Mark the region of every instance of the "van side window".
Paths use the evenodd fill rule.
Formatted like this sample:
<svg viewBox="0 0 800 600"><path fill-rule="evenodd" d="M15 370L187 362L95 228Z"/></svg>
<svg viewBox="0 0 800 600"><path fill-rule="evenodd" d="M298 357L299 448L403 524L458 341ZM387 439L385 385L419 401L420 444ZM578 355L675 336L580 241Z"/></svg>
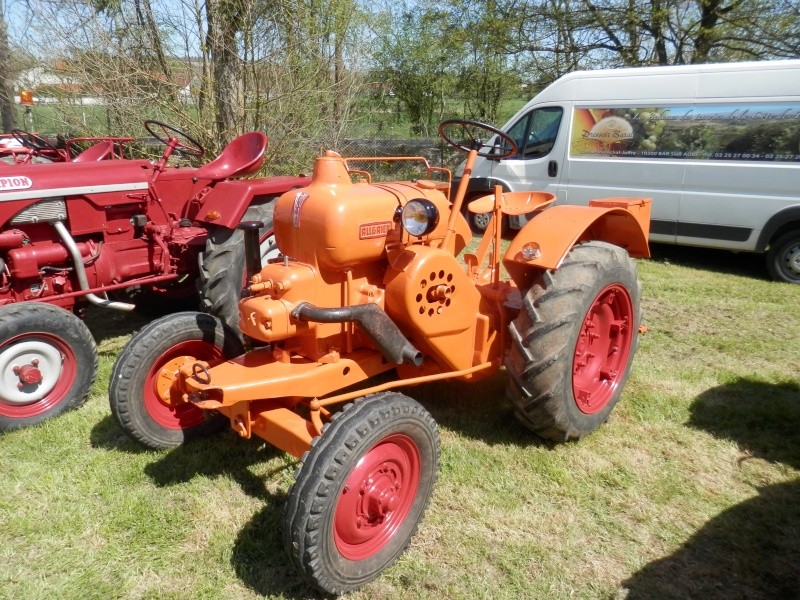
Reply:
<svg viewBox="0 0 800 600"><path fill-rule="evenodd" d="M562 107L553 106L538 108L525 115L514 124L506 133L516 141L518 152L515 158L521 158L526 159L543 157L550 152L555 143L563 113Z"/></svg>

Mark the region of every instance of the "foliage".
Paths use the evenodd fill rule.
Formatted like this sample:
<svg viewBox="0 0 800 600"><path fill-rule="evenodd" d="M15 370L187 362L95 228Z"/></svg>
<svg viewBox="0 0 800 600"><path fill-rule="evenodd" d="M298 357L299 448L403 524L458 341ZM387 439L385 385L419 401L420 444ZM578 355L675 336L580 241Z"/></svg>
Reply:
<svg viewBox="0 0 800 600"><path fill-rule="evenodd" d="M149 117L171 122L200 140L212 154L237 133L258 128L270 134L269 163L273 172L307 170L313 156L354 136L432 136L440 119L461 116L499 124L507 115L505 107L531 95L567 71L604 67L800 57L800 14L792 0L528 0L383 0L377 3L354 0L180 0L32 0L15 5L15 20L30 22L30 27L12 28L12 51L7 68L11 72L33 58L40 69L37 95L62 99L46 111L53 117L51 133L141 135L141 121ZM103 119L93 118L80 99L95 96L101 103Z"/></svg>

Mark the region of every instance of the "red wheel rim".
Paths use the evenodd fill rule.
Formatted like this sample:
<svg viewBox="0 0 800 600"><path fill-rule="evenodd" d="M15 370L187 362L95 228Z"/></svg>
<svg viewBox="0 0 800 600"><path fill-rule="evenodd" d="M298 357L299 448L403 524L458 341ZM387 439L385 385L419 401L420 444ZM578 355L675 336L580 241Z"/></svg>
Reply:
<svg viewBox="0 0 800 600"><path fill-rule="evenodd" d="M419 488L421 461L419 451L414 441L406 435L396 434L386 438L371 449L362 457L349 475L341 492L334 514L334 537L336 546L342 556L350 560L362 560L372 556L386 546L398 530L408 515Z"/></svg>
<svg viewBox="0 0 800 600"><path fill-rule="evenodd" d="M223 360L222 351L212 344L196 340L190 340L175 345L158 357L153 366L148 372L145 380L144 405L151 418L159 425L167 429L177 430L190 428L199 425L205 421L203 410L188 402L172 405L164 402L158 393L157 388L158 375L165 364L178 358L186 356L199 361L205 361L212 365L219 363Z"/></svg>
<svg viewBox="0 0 800 600"><path fill-rule="evenodd" d="M56 406L66 398L75 381L77 373L77 360L70 346L57 336L38 332L34 334L24 334L11 338L0 346L0 374L4 387L17 379L22 386L19 399L12 399L10 392L6 392L7 398L0 389L0 415L10 418L22 419L34 417L46 412ZM25 402L23 397L25 390L30 390L34 393L37 385L45 385L50 388L42 395L30 402ZM33 366L33 360L37 360L37 367ZM53 360L53 355L59 358Z"/></svg>
<svg viewBox="0 0 800 600"><path fill-rule="evenodd" d="M572 376L574 399L580 411L586 414L593 414L602 410L614 395L624 375L630 352L633 336L632 324L633 320L633 305L628 291L620 285L610 285L601 291L592 304L581 326L574 354Z"/></svg>

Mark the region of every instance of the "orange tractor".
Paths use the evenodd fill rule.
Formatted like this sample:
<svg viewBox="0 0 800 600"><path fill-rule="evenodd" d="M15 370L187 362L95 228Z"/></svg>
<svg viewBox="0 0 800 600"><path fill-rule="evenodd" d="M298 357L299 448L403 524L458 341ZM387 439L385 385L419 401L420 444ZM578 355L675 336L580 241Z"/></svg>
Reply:
<svg viewBox="0 0 800 600"><path fill-rule="evenodd" d="M128 434L151 448L167 448L228 423L244 439L256 435L302 461L285 506L285 543L295 565L308 581L328 593L341 594L375 579L406 548L428 505L437 475L440 445L435 422L425 408L396 389L443 379L475 381L506 367L510 395L520 419L537 434L560 442L580 438L604 423L620 396L632 364L640 327L640 287L632 257L648 257L649 199L601 199L588 206L550 206L556 198L543 192L496 193L470 202L469 211L494 215L476 251L458 258L472 236L461 209L474 158L515 153L514 141L495 128L468 120L442 122L439 133L447 142L470 153L453 203L449 202L450 171L428 167L426 179L373 184L367 172L348 170L348 161L332 151L317 159L309 187L285 193L276 203L273 224L281 256L260 265L257 223L244 224L250 278L239 304L241 330L252 343L248 352L224 322L201 313L179 313L158 320L141 330L121 352L112 372L109 394L113 415ZM534 214L501 257L500 222L503 214Z"/></svg>

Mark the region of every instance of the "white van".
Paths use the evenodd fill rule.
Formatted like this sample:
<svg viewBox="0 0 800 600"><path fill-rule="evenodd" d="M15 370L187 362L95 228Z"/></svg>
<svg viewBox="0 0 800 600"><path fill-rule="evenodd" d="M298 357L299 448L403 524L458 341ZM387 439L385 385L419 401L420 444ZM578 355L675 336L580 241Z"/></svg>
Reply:
<svg viewBox="0 0 800 600"><path fill-rule="evenodd" d="M539 189L557 194L557 203L586 204L591 197L652 197L651 241L767 253L767 267L773 278L800 284L800 60L786 61L614 69L570 73L548 86L501 128L518 143L517 155L500 160L478 158L468 190L471 197L491 192L497 184L508 190ZM485 223L480 215L470 222L478 231Z"/></svg>

